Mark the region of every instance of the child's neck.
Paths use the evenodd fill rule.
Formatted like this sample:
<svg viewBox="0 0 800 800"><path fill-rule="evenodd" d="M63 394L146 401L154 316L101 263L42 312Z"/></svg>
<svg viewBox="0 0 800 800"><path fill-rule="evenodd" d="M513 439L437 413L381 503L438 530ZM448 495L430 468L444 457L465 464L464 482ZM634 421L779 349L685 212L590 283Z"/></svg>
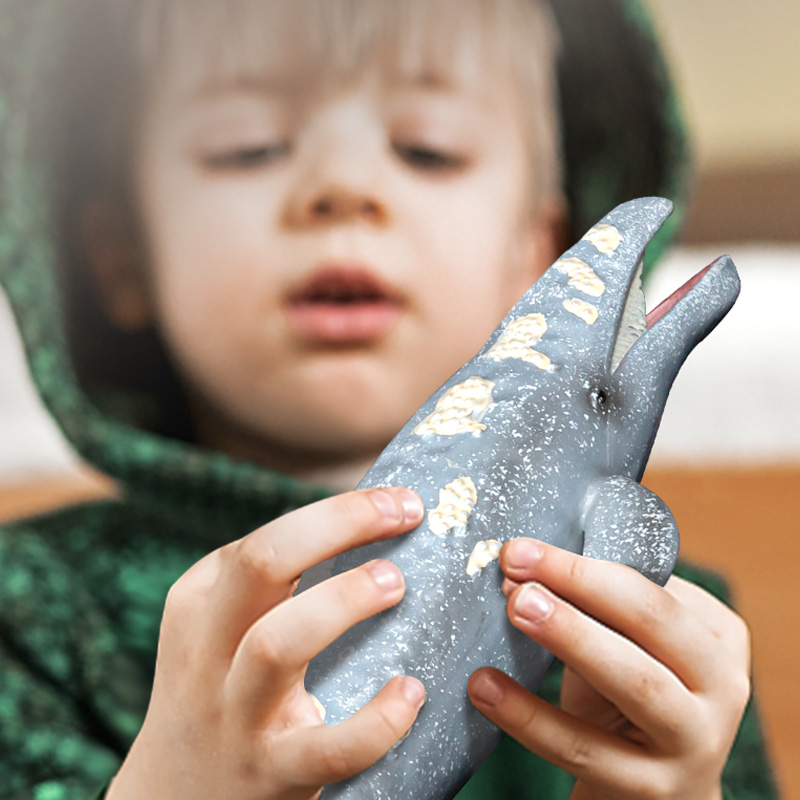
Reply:
<svg viewBox="0 0 800 800"><path fill-rule="evenodd" d="M197 414L194 420L195 435L201 444L240 459L257 463L306 483L343 492L353 490L380 453L322 456L318 453L290 451L278 444L267 442L240 427L228 423L218 416Z"/></svg>

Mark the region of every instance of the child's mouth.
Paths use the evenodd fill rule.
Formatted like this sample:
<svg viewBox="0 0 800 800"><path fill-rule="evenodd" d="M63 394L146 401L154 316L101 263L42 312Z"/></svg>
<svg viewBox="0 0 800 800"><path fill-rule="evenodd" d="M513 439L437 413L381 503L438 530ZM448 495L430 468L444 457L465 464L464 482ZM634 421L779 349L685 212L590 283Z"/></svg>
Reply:
<svg viewBox="0 0 800 800"><path fill-rule="evenodd" d="M369 344L387 335L399 319L403 308L403 300L399 294L367 270L354 265L338 264L323 266L289 292L285 308L291 329L303 339L314 343L352 345Z"/></svg>

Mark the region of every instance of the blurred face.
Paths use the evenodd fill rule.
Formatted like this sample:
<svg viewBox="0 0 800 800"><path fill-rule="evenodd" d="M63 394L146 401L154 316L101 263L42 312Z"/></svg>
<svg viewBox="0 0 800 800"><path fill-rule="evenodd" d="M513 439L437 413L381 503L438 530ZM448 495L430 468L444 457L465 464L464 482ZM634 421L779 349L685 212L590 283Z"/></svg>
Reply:
<svg viewBox="0 0 800 800"><path fill-rule="evenodd" d="M181 70L164 76L148 104L137 161L136 192L148 245L148 298L157 324L185 379L198 432L207 443L298 475L318 478L317 468L353 466L362 472L414 410L473 353L554 256L548 225L533 213L532 194L536 171L529 162L518 99L507 81L489 81L485 66L465 51L447 74L377 68L341 85L324 87L298 65L211 85Z"/></svg>

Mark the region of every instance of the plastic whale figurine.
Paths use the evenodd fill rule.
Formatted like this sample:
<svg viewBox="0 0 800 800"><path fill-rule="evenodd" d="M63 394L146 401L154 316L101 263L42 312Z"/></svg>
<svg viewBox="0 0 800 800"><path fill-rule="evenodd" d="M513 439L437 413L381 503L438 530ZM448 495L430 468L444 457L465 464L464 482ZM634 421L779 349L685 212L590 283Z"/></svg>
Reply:
<svg viewBox="0 0 800 800"><path fill-rule="evenodd" d="M646 316L640 279L643 248L673 210L670 201L647 197L618 206L543 274L499 325L482 349L422 405L374 463L359 487L406 485L422 495L427 515L415 530L394 540L372 544L337 557L332 573L344 572L374 558L388 558L400 566L406 578L406 595L399 605L354 627L310 663L305 686L324 707L326 724L335 724L361 708L390 678L404 673L421 679L428 698L410 732L382 759L355 778L325 787L321 798L358 798L362 800L442 800L453 797L501 739L501 732L472 706L467 695L467 679L479 666L496 666L534 692L551 664L552 655L509 624L496 557L504 541L530 535L574 552L628 564L656 582L666 583L678 553L676 522L663 502L640 483L672 382L690 350L710 332L734 304L740 281L730 257L719 258Z"/></svg>

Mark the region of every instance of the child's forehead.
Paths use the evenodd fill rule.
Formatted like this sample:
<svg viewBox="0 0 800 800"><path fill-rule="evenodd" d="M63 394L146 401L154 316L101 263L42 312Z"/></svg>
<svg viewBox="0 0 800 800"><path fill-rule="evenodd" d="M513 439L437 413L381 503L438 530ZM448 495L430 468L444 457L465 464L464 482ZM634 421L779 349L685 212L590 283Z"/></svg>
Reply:
<svg viewBox="0 0 800 800"><path fill-rule="evenodd" d="M159 32L148 38L157 43L157 54L145 54L157 84L168 78L187 93L212 92L233 86L288 91L311 88L323 91L357 81L368 73L393 86L445 90L480 86L508 78L512 68L508 38L515 26L509 14L498 13L501 6L521 5L519 0L491 4L478 0L302 0L238 0L234 3L173 0L167 14L158 16Z"/></svg>

